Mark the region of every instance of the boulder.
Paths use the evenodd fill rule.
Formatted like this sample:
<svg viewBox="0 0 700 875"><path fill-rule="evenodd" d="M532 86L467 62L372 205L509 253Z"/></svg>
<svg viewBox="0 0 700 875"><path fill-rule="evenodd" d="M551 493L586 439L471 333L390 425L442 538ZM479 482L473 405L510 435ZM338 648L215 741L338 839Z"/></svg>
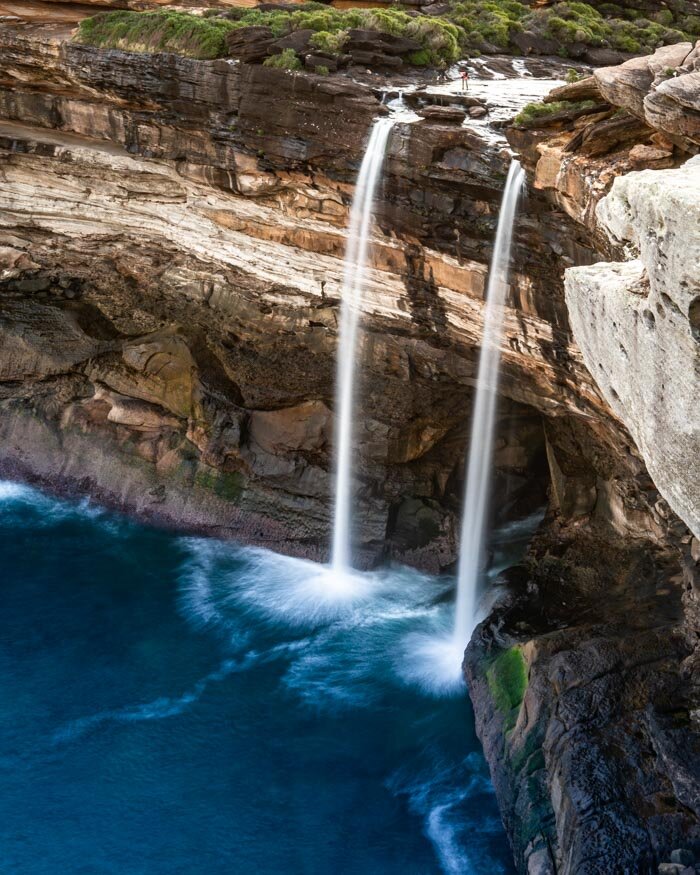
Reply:
<svg viewBox="0 0 700 875"><path fill-rule="evenodd" d="M325 55L317 54L307 54L304 59L304 66L313 72L320 67L326 67L330 73L338 70L338 63L337 59Z"/></svg>
<svg viewBox="0 0 700 875"><path fill-rule="evenodd" d="M594 76L605 99L614 105L624 107L637 116L645 118L644 102L658 73L663 70L672 69L683 63L692 48L690 42L661 47L653 55L633 58L618 66L608 66L595 71Z"/></svg>
<svg viewBox="0 0 700 875"><path fill-rule="evenodd" d="M226 38L227 49L230 57L237 58L246 63L261 63L270 53L270 48L274 40L272 30L265 26L250 26L231 31Z"/></svg>
<svg viewBox="0 0 700 875"><path fill-rule="evenodd" d="M643 101L651 86L653 80L653 76L646 57L637 57L617 66L604 67L595 71L594 76L604 98L612 104L616 106L624 107L639 118L644 118L644 110Z"/></svg>
<svg viewBox="0 0 700 875"><path fill-rule="evenodd" d="M422 46L417 42L407 38L371 30L359 29L349 29L348 37L344 47L346 51L354 56L355 52L368 52L394 56L399 56L420 50Z"/></svg>
<svg viewBox="0 0 700 875"><path fill-rule="evenodd" d="M550 55L556 54L560 47L558 42L538 35L529 31L524 31L512 35L511 40L523 54Z"/></svg>
<svg viewBox="0 0 700 875"><path fill-rule="evenodd" d="M273 54L278 54L286 50L291 49L298 55L303 55L308 49L310 40L314 32L312 29L301 29L274 40L271 47Z"/></svg>
<svg viewBox="0 0 700 875"><path fill-rule="evenodd" d="M481 118L485 116L488 112L487 108L483 106L474 106L469 108L468 113L471 118Z"/></svg>
<svg viewBox="0 0 700 875"><path fill-rule="evenodd" d="M622 53L613 49L596 47L589 47L582 58L588 63L594 66L608 66L620 64L625 61L626 56Z"/></svg>
<svg viewBox="0 0 700 875"><path fill-rule="evenodd" d="M403 60L399 57L379 52L360 50L353 50L349 53L351 57L352 64L372 69L398 69L403 66Z"/></svg>
<svg viewBox="0 0 700 875"><path fill-rule="evenodd" d="M700 70L694 70L662 82L652 91L644 97L643 104L644 115L650 125L668 133L679 140L683 144L687 143L696 145L700 144ZM693 145L689 145L689 151L693 149Z"/></svg>
<svg viewBox="0 0 700 875"><path fill-rule="evenodd" d="M594 100L597 102L602 102L603 98L595 76L589 76L572 83L555 88L546 95L543 101L545 103L550 103L562 101L573 101Z"/></svg>
<svg viewBox="0 0 700 875"><path fill-rule="evenodd" d="M670 859L672 863L680 863L686 866L692 866L695 861L695 856L693 852L684 848L678 848L671 851Z"/></svg>
<svg viewBox="0 0 700 875"><path fill-rule="evenodd" d="M461 125L466 117L465 111L457 107L428 106L418 111L418 114L429 122L443 124L452 124Z"/></svg>
<svg viewBox="0 0 700 875"><path fill-rule="evenodd" d="M567 153L576 153L590 156L603 155L627 143L639 143L640 139L645 139L651 135L651 129L643 122L635 116L624 114L620 116L614 116L593 122L578 131L566 145L565 149Z"/></svg>
<svg viewBox="0 0 700 875"><path fill-rule="evenodd" d="M667 150L652 146L638 144L631 149L629 155L630 162L635 170L640 170L649 168L654 169L660 169L673 167L674 161L672 151Z"/></svg>

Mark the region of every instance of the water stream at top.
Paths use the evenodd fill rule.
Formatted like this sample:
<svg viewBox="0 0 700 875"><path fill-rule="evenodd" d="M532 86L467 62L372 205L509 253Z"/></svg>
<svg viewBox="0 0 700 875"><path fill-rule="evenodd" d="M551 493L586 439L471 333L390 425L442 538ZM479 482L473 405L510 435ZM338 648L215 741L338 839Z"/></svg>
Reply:
<svg viewBox="0 0 700 875"><path fill-rule="evenodd" d="M517 160L513 160L510 166L502 200L488 283L482 343L479 359L476 395L473 413L464 504L461 530L454 632L456 646L464 649L476 624L479 580L484 563L485 539L492 460L497 391L499 376L504 301L507 288L511 246L517 203L524 179L524 172Z"/></svg>
<svg viewBox="0 0 700 875"><path fill-rule="evenodd" d="M351 566L350 546L351 538L351 508L353 477L354 397L359 319L362 302L372 221L374 197L380 177L388 140L394 121L390 118L381 118L374 123L359 173L350 214L347 248L344 261L340 332L336 370L336 396L335 401L336 421L335 496L331 565L335 572L346 572Z"/></svg>

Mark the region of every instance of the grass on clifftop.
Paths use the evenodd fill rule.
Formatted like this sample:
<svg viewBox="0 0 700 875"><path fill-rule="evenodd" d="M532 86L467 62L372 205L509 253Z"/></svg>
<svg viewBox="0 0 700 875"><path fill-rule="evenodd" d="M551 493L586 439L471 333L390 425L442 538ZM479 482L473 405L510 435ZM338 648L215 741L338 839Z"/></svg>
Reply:
<svg viewBox="0 0 700 875"><path fill-rule="evenodd" d="M517 0L452 0L447 17L465 31L464 43L467 47L488 50L493 47L506 51L514 49L513 39L517 34L526 32L538 38L554 42L558 47L558 53L564 57L577 55L579 47L611 48L619 51L639 54L653 52L658 46L679 42L691 35L700 33L700 17L680 14L675 17L667 11L656 13L649 19L639 17L638 13L608 3L596 8L584 2L556 2L550 6L535 9Z"/></svg>
<svg viewBox="0 0 700 875"><path fill-rule="evenodd" d="M440 17L405 11L399 7L339 9L312 2L285 9L260 10L255 8L211 9L202 16L174 9L146 12L118 11L99 14L80 23L74 40L93 46L143 52L171 52L198 59L212 59L226 56L226 35L233 30L248 26L268 26L276 38L304 28L314 31L312 47L333 54L341 53L349 30L359 28L410 38L421 48L404 59L415 66L445 66L469 54L482 51L502 51L519 53L514 41L522 33L551 42L562 56L579 56L583 47L599 47L640 54L652 52L659 46L696 38L700 33L700 17L683 13L681 0L675 15L667 10L653 14L649 19L636 17L632 11L610 4L595 8L583 2L561 0L548 7L535 9L516 0L451 0L448 10Z"/></svg>
<svg viewBox="0 0 700 875"><path fill-rule="evenodd" d="M171 52L199 59L212 59L226 56L226 35L236 29L252 25L262 25L270 27L274 36L280 37L297 30L308 29L315 31L314 47L335 53L340 52L348 29L360 28L409 37L422 48L406 60L417 65L428 65L454 62L460 57L459 28L440 18L409 14L397 9L357 9L339 10L316 3L301 4L297 9L264 11L242 8L201 16L179 11L165 10L144 13L125 11L102 13L82 21L74 38L76 42L99 47L141 52Z"/></svg>
<svg viewBox="0 0 700 875"><path fill-rule="evenodd" d="M205 18L179 11L161 10L153 12L118 11L99 14L81 21L74 39L80 43L105 48L112 48L138 52L170 52L202 60L220 58L226 55L225 35L233 29L231 23L221 18Z"/></svg>

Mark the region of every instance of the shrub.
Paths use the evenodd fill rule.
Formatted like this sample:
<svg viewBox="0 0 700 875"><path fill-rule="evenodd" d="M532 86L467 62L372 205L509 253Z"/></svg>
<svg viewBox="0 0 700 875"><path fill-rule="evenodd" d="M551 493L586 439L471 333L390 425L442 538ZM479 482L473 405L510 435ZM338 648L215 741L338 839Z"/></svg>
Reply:
<svg viewBox="0 0 700 875"><path fill-rule="evenodd" d="M264 66L283 69L291 71L302 69L302 64L293 49L287 48L280 53L267 58L263 63Z"/></svg>
<svg viewBox="0 0 700 875"><path fill-rule="evenodd" d="M315 72L317 75L321 75L325 76L329 75L329 68L324 65L319 65L315 67Z"/></svg>
<svg viewBox="0 0 700 875"><path fill-rule="evenodd" d="M700 17L666 9L649 19L635 19L635 10L623 8L611 3L601 5L598 9L577 0L557 0L551 6L534 8L517 0L449 0L449 8L442 17L408 13L399 7L338 9L314 2L302 3L294 7L262 11L256 8L237 7L224 11L209 9L201 16L183 11L168 9L151 12L119 11L99 14L81 22L74 39L79 42L101 47L147 52L169 51L199 59L210 59L226 56L226 35L237 28L255 25L268 26L276 38L302 28L314 31L311 44L318 51L337 54L341 51L350 28L360 28L412 38L421 48L406 58L407 62L420 66L451 64L466 52L472 55L495 48L506 51L513 48L513 35L523 30L558 41L561 56L567 57L569 46L576 43L592 46L609 46L625 52L650 52L661 45L697 38L700 34Z"/></svg>
<svg viewBox="0 0 700 875"><path fill-rule="evenodd" d="M557 101L549 103L543 103L535 102L527 104L516 116L514 120L516 124L527 124L567 110L580 110L593 108L596 105L594 100L586 100L584 101Z"/></svg>
<svg viewBox="0 0 700 875"><path fill-rule="evenodd" d="M417 51L410 54L407 59L410 64L421 67L430 65L430 55L428 51L422 49L422 50Z"/></svg>
<svg viewBox="0 0 700 875"><path fill-rule="evenodd" d="M569 68L566 73L565 80L567 83L572 84L580 80L580 76L578 72L573 68Z"/></svg>
<svg viewBox="0 0 700 875"><path fill-rule="evenodd" d="M515 0L487 0L483 3L478 3L474 0L462 0L452 4L449 18L463 29L465 36L462 41L465 49L469 50L491 46L504 49L508 47L511 35L522 28L521 22L529 10L527 6Z"/></svg>
<svg viewBox="0 0 700 875"><path fill-rule="evenodd" d="M333 55L339 54L347 41L347 31L342 30L334 33L327 31L321 31L314 33L310 39L310 45L316 50Z"/></svg>
<svg viewBox="0 0 700 875"><path fill-rule="evenodd" d="M126 11L102 13L81 21L74 39L76 42L101 47L143 52L171 52L198 59L212 59L224 56L226 52L225 36L233 27L232 23L220 18L194 16L185 12L169 10L143 13Z"/></svg>

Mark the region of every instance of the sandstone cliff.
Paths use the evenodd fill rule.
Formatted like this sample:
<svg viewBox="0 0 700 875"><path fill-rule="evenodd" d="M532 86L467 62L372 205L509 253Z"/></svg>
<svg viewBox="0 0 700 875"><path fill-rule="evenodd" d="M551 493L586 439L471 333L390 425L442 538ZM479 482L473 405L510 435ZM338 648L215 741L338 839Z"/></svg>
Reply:
<svg viewBox="0 0 700 875"><path fill-rule="evenodd" d="M159 519L232 535L313 556L323 556L328 542L330 407L344 235L352 184L372 117L383 110L374 92L347 79L304 76L226 61L199 62L168 55L134 55L73 45L51 28L20 25L2 29L3 211L7 349L3 466L64 488L81 482L106 500ZM487 147L477 131L429 121L397 126L390 145L367 304L363 357L367 377L362 396L360 539L369 562L387 548L409 560L436 569L452 562L469 400L482 318L484 282L507 154ZM560 280L562 265L593 258L575 232L563 240L545 204L533 200L519 230L518 259L504 343L505 392L517 406L504 410L502 473L515 483L544 456L539 412L552 417L552 442L561 418L576 412L576 430L595 419L596 440L610 446L628 439L620 436L570 339ZM142 423L115 410L129 401L145 412ZM31 330L30 324L51 324L51 334ZM614 468L620 455L612 449L604 455ZM259 441L261 420L270 436Z"/></svg>
<svg viewBox="0 0 700 875"><path fill-rule="evenodd" d="M67 25L17 22L0 27L0 471L99 499L160 522L324 559L329 539L333 378L345 229L353 184L371 120L385 111L374 88L341 76L329 78L242 64L100 50L72 44ZM678 218L649 243L648 175L623 176L636 166L684 167L695 142L684 127L657 129L651 116L620 109L600 80L593 110L560 119L558 128L515 130L509 135L533 173L516 232L513 277L505 316L501 419L496 457L498 508L506 518L549 500L549 514L524 571L513 578L511 595L479 631L466 663L480 731L519 867L530 872L650 871L676 845L699 840L695 765L684 756L697 739L694 723L700 696L691 682L697 642L696 574L690 553L697 480L678 471L697 443L681 426L693 399L679 388L694 360L695 299L680 266ZM357 542L366 564L390 556L437 571L453 563L469 409L482 326L485 278L509 153L485 128L461 126L436 113L417 124L396 124L389 147L363 322ZM669 378L667 431L662 435L647 416L660 378ZM668 370L644 335L647 308L668 351L685 330ZM613 293L599 284L591 327L592 280L615 275ZM630 243L640 261L610 266ZM596 206L620 175L620 181L596 220ZM681 103L686 92L677 84L664 99ZM621 343L635 367L621 367ZM562 274L573 265L566 293Z"/></svg>

